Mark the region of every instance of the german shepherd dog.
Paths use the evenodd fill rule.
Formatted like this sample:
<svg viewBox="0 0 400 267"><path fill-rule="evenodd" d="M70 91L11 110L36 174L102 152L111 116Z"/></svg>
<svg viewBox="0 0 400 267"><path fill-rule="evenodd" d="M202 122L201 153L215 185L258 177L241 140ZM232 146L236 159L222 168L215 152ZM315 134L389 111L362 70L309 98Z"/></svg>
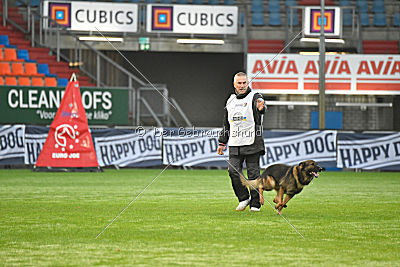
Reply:
<svg viewBox="0 0 400 267"><path fill-rule="evenodd" d="M304 186L308 185L313 179L318 177L321 171L325 170L325 168L319 166L317 162L313 160L306 160L294 166L291 166L283 164L275 164L270 166L262 173L260 177L254 180L247 180L241 173L240 177L242 184L251 190L258 189L260 197L260 202L263 206L264 202L263 191L270 191L274 189L277 193L273 201L276 205L275 208L281 215L281 210L286 207L287 202L295 195L301 192ZM283 198L284 194L286 198Z"/></svg>

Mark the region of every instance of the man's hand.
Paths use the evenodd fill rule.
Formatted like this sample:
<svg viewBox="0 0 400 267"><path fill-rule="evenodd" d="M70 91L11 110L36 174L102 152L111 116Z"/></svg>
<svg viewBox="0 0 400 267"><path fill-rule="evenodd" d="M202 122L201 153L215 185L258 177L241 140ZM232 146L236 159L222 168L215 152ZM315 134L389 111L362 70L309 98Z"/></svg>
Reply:
<svg viewBox="0 0 400 267"><path fill-rule="evenodd" d="M259 98L257 100L257 108L260 112L261 111L264 109L264 100Z"/></svg>
<svg viewBox="0 0 400 267"><path fill-rule="evenodd" d="M220 155L224 155L224 152L223 151L225 147L224 145L219 145L217 149L217 153Z"/></svg>

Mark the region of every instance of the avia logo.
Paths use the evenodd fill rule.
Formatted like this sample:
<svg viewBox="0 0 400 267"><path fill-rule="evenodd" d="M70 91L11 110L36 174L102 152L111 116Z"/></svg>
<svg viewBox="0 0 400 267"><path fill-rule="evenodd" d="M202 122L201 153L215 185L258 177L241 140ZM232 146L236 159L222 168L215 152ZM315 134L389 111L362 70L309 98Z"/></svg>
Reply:
<svg viewBox="0 0 400 267"><path fill-rule="evenodd" d="M261 73L265 75L266 71L270 74L286 74L291 73L298 74L298 68L297 68L295 60L287 60L286 61L287 57L283 55L282 60L273 60L271 63L269 60L265 60L264 65L262 61L263 60L256 60L253 67L252 73Z"/></svg>
<svg viewBox="0 0 400 267"><path fill-rule="evenodd" d="M387 57L389 58L385 61L381 61L369 60L370 61L365 60L361 61L358 69L357 74L364 74L371 75L369 74L380 75L386 75L390 74L391 75L395 75L396 73L400 74L400 61L393 61L393 57Z"/></svg>
<svg viewBox="0 0 400 267"><path fill-rule="evenodd" d="M56 140L55 148L57 148L61 147L61 149L64 153L66 147L70 148L68 149L73 149L75 143L79 143L79 139L77 137L79 136L79 132L75 130L77 130L78 126L76 125L72 126L68 124L63 124L56 127L55 134L55 142ZM68 144L69 142L69 146L67 146Z"/></svg>
<svg viewBox="0 0 400 267"><path fill-rule="evenodd" d="M173 29L173 7L171 6L152 6L152 30L157 31L172 31Z"/></svg>

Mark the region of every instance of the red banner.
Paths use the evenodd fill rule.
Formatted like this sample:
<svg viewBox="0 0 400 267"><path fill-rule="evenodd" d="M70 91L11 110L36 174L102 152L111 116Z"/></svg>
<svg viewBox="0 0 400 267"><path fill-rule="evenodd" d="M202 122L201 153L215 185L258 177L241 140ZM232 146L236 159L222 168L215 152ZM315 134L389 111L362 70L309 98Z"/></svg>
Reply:
<svg viewBox="0 0 400 267"><path fill-rule="evenodd" d="M38 167L98 167L98 163L91 135L89 131L87 117L82 102L79 84L76 80L75 82L69 82L67 86L59 108L51 125L50 130L43 148L38 158L36 165Z"/></svg>

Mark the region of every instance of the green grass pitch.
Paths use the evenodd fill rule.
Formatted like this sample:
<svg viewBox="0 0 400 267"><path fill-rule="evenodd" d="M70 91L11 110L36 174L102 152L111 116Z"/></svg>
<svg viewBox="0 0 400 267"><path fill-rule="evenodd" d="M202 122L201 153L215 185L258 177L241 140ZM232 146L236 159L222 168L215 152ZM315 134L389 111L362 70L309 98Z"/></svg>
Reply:
<svg viewBox="0 0 400 267"><path fill-rule="evenodd" d="M381 173L325 172L291 200L283 214L306 238L299 236L266 202L259 213L235 212L236 202L226 170L185 170L167 169L98 239L94 237L162 170L156 169L124 169L120 170L107 170L103 173L38 173L27 170L0 170L0 266L28 265L33 266L138 265L164 266L169 265L235 266L262 266L275 265L286 266L335 265L400 266L400 173ZM264 192L265 199L272 201L274 192Z"/></svg>

